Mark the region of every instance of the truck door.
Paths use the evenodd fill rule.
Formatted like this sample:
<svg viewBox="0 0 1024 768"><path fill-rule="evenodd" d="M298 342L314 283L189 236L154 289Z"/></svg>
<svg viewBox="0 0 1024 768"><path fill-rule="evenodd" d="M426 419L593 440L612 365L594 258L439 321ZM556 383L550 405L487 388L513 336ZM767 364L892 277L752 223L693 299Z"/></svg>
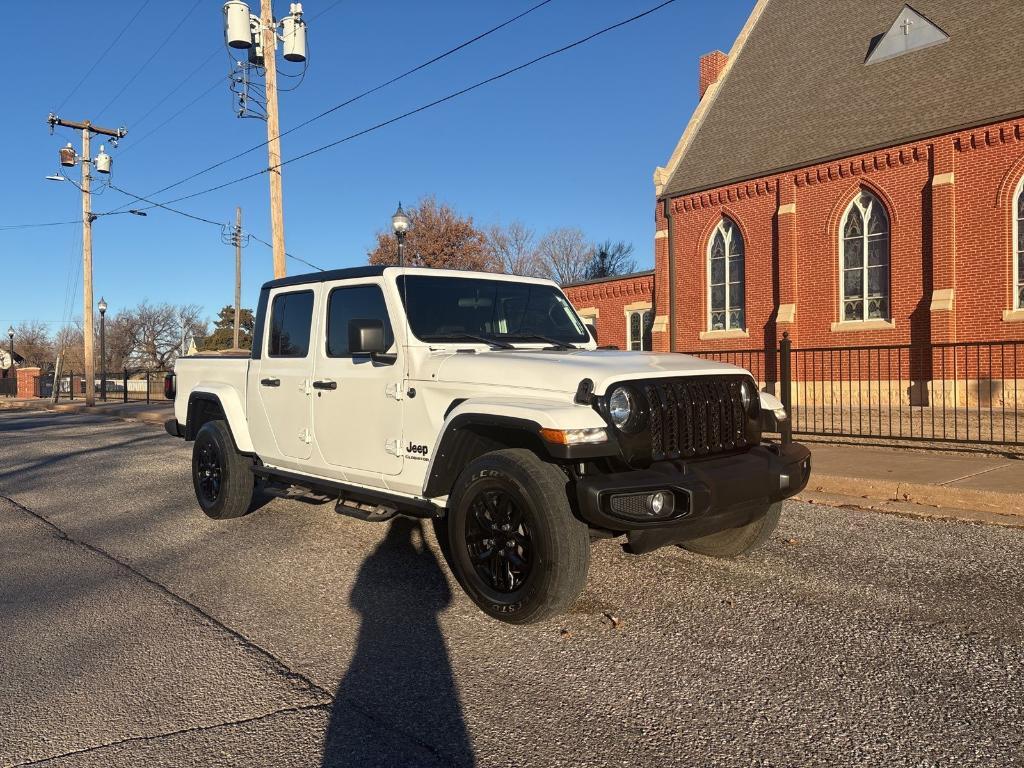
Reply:
<svg viewBox="0 0 1024 768"><path fill-rule="evenodd" d="M313 325L316 292L308 287L301 289L286 289L273 294L271 298L265 335L265 350L259 361L260 366L256 382L262 407L280 456L295 459L309 459L312 453L311 406L311 378L313 363L311 339L315 337Z"/></svg>
<svg viewBox="0 0 1024 768"><path fill-rule="evenodd" d="M312 412L316 444L328 471L355 480L400 473L403 466L402 434L403 360L400 353L398 360L389 364L372 360L368 355L352 355L349 350L349 320L378 320L383 321L387 347L393 350L394 336L384 293L379 282L347 283L324 285L325 323L326 341L316 352L313 382Z"/></svg>

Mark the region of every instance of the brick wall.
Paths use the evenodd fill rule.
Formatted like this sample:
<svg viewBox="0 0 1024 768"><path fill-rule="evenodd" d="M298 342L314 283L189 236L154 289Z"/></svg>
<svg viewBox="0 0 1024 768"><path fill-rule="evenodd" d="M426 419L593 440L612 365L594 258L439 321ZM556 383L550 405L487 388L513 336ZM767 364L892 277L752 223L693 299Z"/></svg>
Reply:
<svg viewBox="0 0 1024 768"><path fill-rule="evenodd" d="M1013 277L1012 197L1024 172L1024 122L1018 119L770 176L671 200L676 297L674 311L677 351L743 349L774 345L786 330L799 348L1007 340L1024 340L1024 323L1011 314ZM839 228L846 207L862 187L886 203L890 220L891 328L834 327L840 321ZM707 332L707 246L709 234L724 214L734 220L744 236L747 336L709 338ZM659 276L659 307L668 307L667 225L660 201L655 210L657 272ZM654 349L668 349L668 331L654 333ZM948 289L953 289L953 302L946 301Z"/></svg>
<svg viewBox="0 0 1024 768"><path fill-rule="evenodd" d="M633 305L651 305L654 279L651 271L579 284L565 287L565 294L587 322L593 322L597 330L599 343L603 346L613 345L623 349L628 349L626 318L627 307Z"/></svg>

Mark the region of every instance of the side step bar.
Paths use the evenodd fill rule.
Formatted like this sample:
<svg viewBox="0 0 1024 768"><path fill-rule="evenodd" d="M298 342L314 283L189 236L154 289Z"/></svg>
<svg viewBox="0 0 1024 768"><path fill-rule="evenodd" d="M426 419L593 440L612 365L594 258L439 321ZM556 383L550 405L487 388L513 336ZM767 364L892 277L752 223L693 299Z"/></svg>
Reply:
<svg viewBox="0 0 1024 768"><path fill-rule="evenodd" d="M424 499L417 499L331 480L311 477L283 470L253 465L252 474L271 482L303 488L321 497L327 496L338 500L335 511L366 521L387 521L398 514L420 518L430 518L443 516L444 510Z"/></svg>

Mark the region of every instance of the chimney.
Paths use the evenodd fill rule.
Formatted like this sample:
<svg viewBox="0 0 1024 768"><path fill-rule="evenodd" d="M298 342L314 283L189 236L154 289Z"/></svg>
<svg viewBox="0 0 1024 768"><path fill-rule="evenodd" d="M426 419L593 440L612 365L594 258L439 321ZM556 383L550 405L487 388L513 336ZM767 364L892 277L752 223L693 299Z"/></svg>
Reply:
<svg viewBox="0 0 1024 768"><path fill-rule="evenodd" d="M702 56L699 63L699 97L702 99L710 86L717 82L721 75L725 67L729 57L718 49Z"/></svg>

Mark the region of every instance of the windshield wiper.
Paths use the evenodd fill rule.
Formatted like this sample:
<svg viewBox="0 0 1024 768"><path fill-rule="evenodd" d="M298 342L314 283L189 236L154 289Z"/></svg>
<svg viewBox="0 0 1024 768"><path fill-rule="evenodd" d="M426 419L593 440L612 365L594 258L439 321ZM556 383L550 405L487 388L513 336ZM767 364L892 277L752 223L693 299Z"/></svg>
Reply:
<svg viewBox="0 0 1024 768"><path fill-rule="evenodd" d="M505 337L513 337L517 339L541 341L550 344L552 349L562 350L579 349L576 345L547 336L533 333L525 333L523 334L506 334Z"/></svg>
<svg viewBox="0 0 1024 768"><path fill-rule="evenodd" d="M493 348L502 349L515 349L514 345L508 342L500 340L467 333L459 333L455 334L432 335L422 337L422 341L448 342L469 341L473 341L486 344Z"/></svg>

